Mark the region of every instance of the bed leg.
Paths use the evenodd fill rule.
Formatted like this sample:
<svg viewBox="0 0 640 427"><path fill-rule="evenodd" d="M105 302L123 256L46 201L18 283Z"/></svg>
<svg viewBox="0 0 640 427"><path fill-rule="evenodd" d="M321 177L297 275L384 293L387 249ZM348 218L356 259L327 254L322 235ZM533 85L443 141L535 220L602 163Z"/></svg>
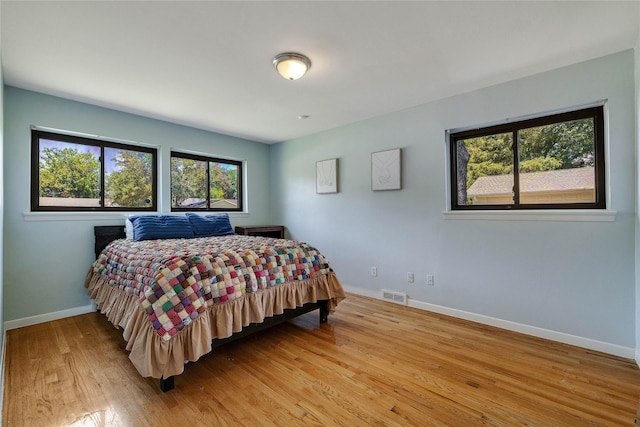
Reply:
<svg viewBox="0 0 640 427"><path fill-rule="evenodd" d="M162 392L167 392L173 389L174 387L174 376L171 376L167 378L161 378L160 381L160 388Z"/></svg>
<svg viewBox="0 0 640 427"><path fill-rule="evenodd" d="M327 300L323 300L319 302L320 324L329 322L328 321L328 316L329 312L328 307L328 302Z"/></svg>

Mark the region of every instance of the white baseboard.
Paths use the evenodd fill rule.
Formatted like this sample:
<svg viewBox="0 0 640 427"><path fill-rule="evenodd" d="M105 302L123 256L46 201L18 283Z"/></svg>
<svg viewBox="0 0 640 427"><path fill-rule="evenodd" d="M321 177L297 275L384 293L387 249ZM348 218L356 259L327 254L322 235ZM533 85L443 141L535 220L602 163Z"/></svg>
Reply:
<svg viewBox="0 0 640 427"><path fill-rule="evenodd" d="M635 356L636 363L640 366L640 350L600 341L555 331L492 317L420 301L409 299L408 306L411 307L442 314L492 326L559 342L602 352L633 360ZM381 295L381 291L373 291L346 285L343 284L345 291L360 295L382 300Z"/></svg>
<svg viewBox="0 0 640 427"><path fill-rule="evenodd" d="M3 322L5 331L22 327L28 326L78 315L96 311L95 303L92 301L89 305L60 311L13 320Z"/></svg>

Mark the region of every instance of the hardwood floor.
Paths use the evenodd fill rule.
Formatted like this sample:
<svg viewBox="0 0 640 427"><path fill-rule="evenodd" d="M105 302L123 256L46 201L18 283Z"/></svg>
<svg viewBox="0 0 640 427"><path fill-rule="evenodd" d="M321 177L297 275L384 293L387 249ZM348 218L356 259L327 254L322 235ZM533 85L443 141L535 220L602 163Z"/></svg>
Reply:
<svg viewBox="0 0 640 427"><path fill-rule="evenodd" d="M298 426L307 425L379 426L632 426L640 396L640 371L633 361L351 294L323 326L314 312L249 338L220 347L197 362L188 365L184 374L175 378L176 388L166 394L159 391L157 380L141 378L129 361L121 334L102 315L91 313L7 332L3 425L8 426Z"/></svg>

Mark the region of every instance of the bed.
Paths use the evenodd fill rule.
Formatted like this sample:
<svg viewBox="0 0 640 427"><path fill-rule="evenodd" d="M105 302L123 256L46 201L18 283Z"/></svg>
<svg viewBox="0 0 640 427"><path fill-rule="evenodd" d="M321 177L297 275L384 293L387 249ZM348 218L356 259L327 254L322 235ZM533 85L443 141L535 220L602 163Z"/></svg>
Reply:
<svg viewBox="0 0 640 427"><path fill-rule="evenodd" d="M320 323L327 322L328 316L345 296L343 288L325 257L315 248L307 243L259 236L243 236L233 233L226 215L198 216L187 214L131 217L126 226L94 226L96 261L90 266L85 283L88 294L95 302L98 309L115 326L122 329L130 360L143 377L159 378L162 391L174 389L174 377L184 371L186 362L195 361L218 346L317 309ZM221 235L219 224L214 226L215 234L209 235L208 224L196 226L203 219L220 223L221 216L224 227ZM151 228L142 225L152 223ZM143 234L149 228L151 233Z"/></svg>

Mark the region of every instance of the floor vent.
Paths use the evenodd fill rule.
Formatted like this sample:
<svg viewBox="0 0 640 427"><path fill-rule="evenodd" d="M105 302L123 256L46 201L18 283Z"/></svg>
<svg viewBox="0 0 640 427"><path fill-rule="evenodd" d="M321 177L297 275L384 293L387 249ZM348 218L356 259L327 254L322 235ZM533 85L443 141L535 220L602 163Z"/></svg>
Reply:
<svg viewBox="0 0 640 427"><path fill-rule="evenodd" d="M383 288L382 293L383 299L393 302L398 304L407 305L407 294L392 291L384 290Z"/></svg>

